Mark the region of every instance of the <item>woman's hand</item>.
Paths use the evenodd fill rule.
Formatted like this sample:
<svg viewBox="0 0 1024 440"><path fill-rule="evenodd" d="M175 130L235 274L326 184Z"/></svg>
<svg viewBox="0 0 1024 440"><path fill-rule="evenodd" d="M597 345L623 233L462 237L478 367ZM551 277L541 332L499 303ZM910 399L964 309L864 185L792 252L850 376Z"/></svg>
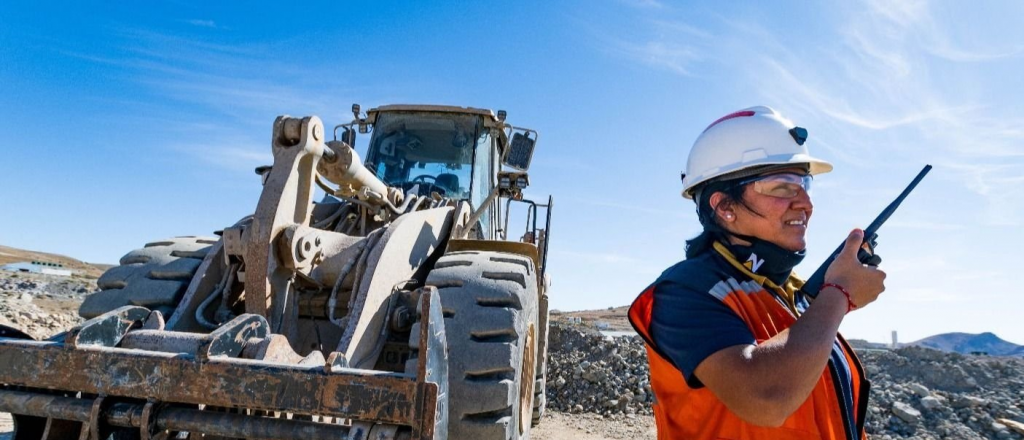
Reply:
<svg viewBox="0 0 1024 440"><path fill-rule="evenodd" d="M833 283L843 287L850 294L850 299L857 308L861 308L874 301L885 289L883 282L886 276L885 272L874 267L862 264L857 258L857 254L863 243L863 231L859 229L854 229L847 238L843 249L826 271L824 279L825 283Z"/></svg>

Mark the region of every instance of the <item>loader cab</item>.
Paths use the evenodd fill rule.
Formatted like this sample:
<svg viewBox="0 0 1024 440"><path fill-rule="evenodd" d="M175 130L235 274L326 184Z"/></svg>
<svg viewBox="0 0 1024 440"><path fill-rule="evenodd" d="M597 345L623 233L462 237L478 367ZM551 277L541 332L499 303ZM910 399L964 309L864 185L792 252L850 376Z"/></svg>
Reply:
<svg viewBox="0 0 1024 440"><path fill-rule="evenodd" d="M388 112L377 115L369 145L365 164L380 179L389 186L400 188L406 191L416 188L419 195L429 195L434 192L451 199L473 200L474 189L489 187L490 163L494 155L490 131L483 126L481 118L475 115L451 114L428 112ZM482 168L482 172L474 173L477 168Z"/></svg>
<svg viewBox="0 0 1024 440"><path fill-rule="evenodd" d="M485 110L431 106L388 106L371 110L365 119L373 127L364 164L386 185L425 196L435 193L454 200L466 200L475 208L482 204L496 184L496 175L499 165L498 140L502 135L493 114ZM488 212L480 220L486 238L494 239L493 212Z"/></svg>
<svg viewBox="0 0 1024 440"><path fill-rule="evenodd" d="M500 192L500 198L522 201L523 182L528 182L525 171L529 168L538 134L535 130L511 126L505 122L506 112L466 107L427 105L391 105L374 108L363 114L358 104L352 104L353 121L335 128L335 139L339 139L339 129L343 129L340 139L349 145L356 145L357 133L371 133L363 165L388 186L421 196L435 194L450 199L468 201L475 211L485 203L489 204L477 222L475 238L491 240L507 239L508 219L507 204L490 197L494 191Z"/></svg>

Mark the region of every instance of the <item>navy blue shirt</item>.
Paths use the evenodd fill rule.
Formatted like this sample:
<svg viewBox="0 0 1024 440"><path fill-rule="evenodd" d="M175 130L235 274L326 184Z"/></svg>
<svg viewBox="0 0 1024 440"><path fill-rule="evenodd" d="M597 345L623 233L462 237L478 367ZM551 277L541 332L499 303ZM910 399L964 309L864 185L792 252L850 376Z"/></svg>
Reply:
<svg viewBox="0 0 1024 440"><path fill-rule="evenodd" d="M710 355L722 349L737 345L751 345L756 343L754 336L746 324L727 306L716 298L704 292L694 291L691 287L672 281L658 283L654 292L654 304L650 328L652 337L658 347L683 374L690 388L699 388L704 386L694 374L695 368Z"/></svg>
<svg viewBox="0 0 1024 440"><path fill-rule="evenodd" d="M731 346L756 344L756 340L746 323L716 296L712 292L719 283L727 279L745 280L750 279L730 264L714 250L709 250L699 255L680 262L664 271L655 284L654 299L650 328L651 336L659 350L680 371L691 388L700 388L704 386L694 374L695 368L711 354ZM738 258L747 258L751 252L748 247L730 246L730 251ZM783 280L789 276L788 272L782 275Z"/></svg>
<svg viewBox="0 0 1024 440"><path fill-rule="evenodd" d="M704 387L693 372L701 362L720 350L739 345L756 345L757 341L749 326L723 302L727 292L735 288L750 292L763 289L755 281L734 267L715 251L710 250L693 258L680 262L666 270L654 283L654 299L649 328L654 349L680 370L687 385L694 389ZM857 439L857 429L852 423L857 408L853 407L853 387L851 366L837 337L828 361L828 372L835 385L848 438ZM757 272L781 286L790 275L793 267L784 267L785 270ZM729 251L741 262L752 256L749 248L730 246ZM806 299L798 293L795 306L802 314L810 305ZM785 308L785 302L776 296L776 300Z"/></svg>
<svg viewBox="0 0 1024 440"><path fill-rule="evenodd" d="M700 388L704 386L694 374L694 369L710 355L725 348L740 345L756 345L756 339L746 323L723 302L722 282L731 279L738 283L754 283L748 276L734 267L713 249L681 262L664 271L655 283L654 306L651 312L650 334L657 351L677 368L691 388ZM834 342L828 368L836 389L849 438L857 438L856 429L851 422L857 409L853 408L852 372L838 339ZM784 284L791 271L786 270L775 273L760 273L779 285ZM729 249L741 263L750 256L749 248L729 245ZM801 314L809 307L808 301L798 293L795 304ZM784 306L782 298L775 298ZM759 286L740 286L754 288Z"/></svg>

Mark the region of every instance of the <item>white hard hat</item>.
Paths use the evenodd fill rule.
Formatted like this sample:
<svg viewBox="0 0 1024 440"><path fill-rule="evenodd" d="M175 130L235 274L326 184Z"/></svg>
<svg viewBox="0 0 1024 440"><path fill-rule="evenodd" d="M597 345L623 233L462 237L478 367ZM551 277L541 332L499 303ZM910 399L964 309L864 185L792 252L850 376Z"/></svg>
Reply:
<svg viewBox="0 0 1024 440"><path fill-rule="evenodd" d="M683 177L683 197L692 199L697 186L714 178L751 168L761 168L766 165L807 164L811 175L829 172L834 168L830 163L810 156L804 142L807 136L807 130L797 126L771 108L764 106L755 106L726 115L708 126L696 140L689 154L685 173Z"/></svg>

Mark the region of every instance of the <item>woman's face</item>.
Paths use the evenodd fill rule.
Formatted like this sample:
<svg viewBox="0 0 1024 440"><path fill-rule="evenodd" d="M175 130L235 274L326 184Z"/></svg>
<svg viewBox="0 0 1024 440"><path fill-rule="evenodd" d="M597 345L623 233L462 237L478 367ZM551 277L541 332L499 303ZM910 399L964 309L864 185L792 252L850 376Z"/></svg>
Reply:
<svg viewBox="0 0 1024 440"><path fill-rule="evenodd" d="M799 251L806 248L805 234L808 223L813 211L813 205L808 194L803 188L799 188L792 197L780 197L762 194L755 189L753 184L746 184L742 196L750 209L737 202L716 211L725 227L734 233L756 237L771 242L789 251ZM806 174L802 169L780 171L780 173L796 173L802 175Z"/></svg>

